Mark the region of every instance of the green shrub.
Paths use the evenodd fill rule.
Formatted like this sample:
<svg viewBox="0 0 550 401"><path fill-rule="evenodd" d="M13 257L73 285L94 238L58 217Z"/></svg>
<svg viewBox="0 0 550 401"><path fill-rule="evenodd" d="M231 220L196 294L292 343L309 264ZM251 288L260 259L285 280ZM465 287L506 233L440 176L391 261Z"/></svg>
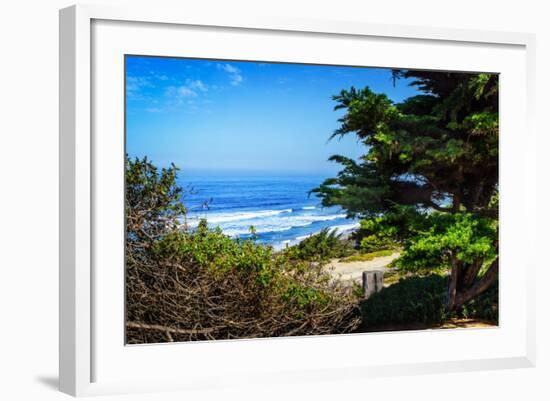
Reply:
<svg viewBox="0 0 550 401"><path fill-rule="evenodd" d="M396 249L401 247L403 241L410 233L412 222L416 222L418 218L417 214L413 209L406 207L396 208L390 213L361 220L359 229L353 234L353 238L357 243L361 251L366 253L375 251Z"/></svg>
<svg viewBox="0 0 550 401"><path fill-rule="evenodd" d="M249 278L254 277L259 286L267 287L277 274L282 270L273 262L272 247L257 246L252 240L236 240L224 234L220 228L209 229L206 220L201 220L195 232L179 231L174 231L155 243L155 258L161 259L167 257L179 257L181 261L199 265L204 268L210 269L213 274L222 275L231 270L247 276Z"/></svg>
<svg viewBox="0 0 550 401"><path fill-rule="evenodd" d="M390 250L398 247L398 244L391 240L386 238L381 238L375 235L368 235L363 237L358 241L359 249L363 252L373 252L381 250Z"/></svg>
<svg viewBox="0 0 550 401"><path fill-rule="evenodd" d="M439 324L451 317L481 319L493 322L498 322L498 282L483 293L467 303L457 312L450 314L445 310L448 277L439 275L417 276L402 278L396 283L383 289L366 300L361 304L362 321L361 330L367 330L374 326L409 324L419 323L426 324Z"/></svg>
<svg viewBox="0 0 550 401"><path fill-rule="evenodd" d="M361 304L362 316L362 328L367 329L373 326L392 324L425 323L441 323L445 318L445 306L447 278L439 275L432 275L423 277L413 277L403 278L397 283L383 289L366 300Z"/></svg>
<svg viewBox="0 0 550 401"><path fill-rule="evenodd" d="M333 280L321 264L292 258L284 252L275 254L273 248L255 243L253 227L251 240L234 240L218 229L209 229L206 221L201 221L196 230L190 230L180 221L185 209L181 201L182 190L176 186L176 167L158 171L147 159L127 160L127 179L126 218L126 340L130 343L154 343L159 342L331 334L352 332L359 325L358 296L353 289ZM341 252L344 247L336 234L327 232L300 250L312 257L319 251Z"/></svg>
<svg viewBox="0 0 550 401"><path fill-rule="evenodd" d="M376 251L368 253L360 253L346 257L339 261L346 263L353 262L370 261L376 258L381 257L390 256L396 251L392 250L379 250L381 251Z"/></svg>
<svg viewBox="0 0 550 401"><path fill-rule="evenodd" d="M494 219L486 218L470 213L462 213L450 214L434 212L422 217L422 224L418 230L405 244L400 258L396 261L396 265L400 268L410 272L443 271L451 267L453 258L457 263L461 263L465 266L460 271L470 269L480 262L487 266L498 257L498 251L494 243L498 238L498 224Z"/></svg>
<svg viewBox="0 0 550 401"><path fill-rule="evenodd" d="M458 315L465 318L474 318L487 320L493 322L498 323L499 315L498 305L499 298L498 285L498 281L488 289L486 291L464 305Z"/></svg>
<svg viewBox="0 0 550 401"><path fill-rule="evenodd" d="M298 244L286 249L285 254L292 260L315 261L326 261L332 258L338 258L345 257L353 253L353 248L351 242L342 239L340 234L335 230L330 231L328 227L317 234L309 236Z"/></svg>
<svg viewBox="0 0 550 401"><path fill-rule="evenodd" d="M347 333L354 330L359 325L358 297L353 290L331 279L330 274L322 269L322 265L309 262L291 260L284 254L273 254L272 248L257 244L251 240L235 240L225 235L218 229L209 229L205 222L201 222L196 231L174 231L155 241L150 252L139 260L129 258L127 266L127 319L132 325L127 332L129 343L267 337ZM172 329L172 334L165 336Z"/></svg>

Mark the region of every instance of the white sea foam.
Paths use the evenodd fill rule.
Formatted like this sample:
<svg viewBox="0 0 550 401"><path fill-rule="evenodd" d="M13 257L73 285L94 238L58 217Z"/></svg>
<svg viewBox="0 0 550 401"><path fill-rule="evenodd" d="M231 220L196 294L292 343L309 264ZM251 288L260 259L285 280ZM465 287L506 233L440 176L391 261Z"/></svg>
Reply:
<svg viewBox="0 0 550 401"><path fill-rule="evenodd" d="M214 213L204 216L208 222L210 224L214 224L214 225L245 220L250 220L258 218L262 218L279 215L285 213L291 213L293 209L286 209L282 210L268 210L249 212L223 213ZM193 216L188 218L188 222L189 226L193 227L198 225L198 222L203 216Z"/></svg>
<svg viewBox="0 0 550 401"><path fill-rule="evenodd" d="M289 230L293 228L293 226L287 226L263 225L259 227L254 224L255 232L259 234L263 233L276 232L280 232ZM244 226L240 226L236 228L225 228L220 226L224 234L231 236L238 236L244 234L250 234L250 227L254 225L250 225L245 227Z"/></svg>
<svg viewBox="0 0 550 401"><path fill-rule="evenodd" d="M249 233L250 226L253 226L258 234L272 232L277 232L286 231L298 227L304 227L312 224L316 222L329 221L347 217L345 214L333 214L331 215L322 215L290 216L274 216L266 218L245 220L237 222L233 224L218 224L227 235L235 236Z"/></svg>
<svg viewBox="0 0 550 401"><path fill-rule="evenodd" d="M258 234L265 233L286 231L298 227L304 227L317 222L329 221L347 217L343 213L323 215L292 215L290 209L276 211L269 210L254 212L242 212L231 214L230 213L207 216L207 222L212 227L219 226L225 234L232 236L236 236L250 233L250 227L253 226ZM189 227L196 227L198 223L198 218L193 220L188 220Z"/></svg>
<svg viewBox="0 0 550 401"><path fill-rule="evenodd" d="M330 214L318 214L315 206L303 206L304 212L296 212L291 209L273 210L245 211L209 213L203 216L201 215L187 216L187 225L192 228L196 228L201 218L206 218L207 222L210 227L220 227L225 234L234 237L245 235L250 233L250 227L254 225L255 233L260 234L289 231L295 228L305 227L320 222L329 222L333 220L346 219L345 213L339 212L334 212ZM344 233L355 229L358 225L356 222L351 224L343 224L330 227L340 233ZM291 245L301 241L309 236L318 233L317 232L306 235L302 235L285 243Z"/></svg>
<svg viewBox="0 0 550 401"><path fill-rule="evenodd" d="M359 227L359 223L354 223L346 224L342 225L338 225L329 227L329 231L335 230L339 234L343 234L351 231ZM321 231L316 231L318 232L308 234L306 235L299 236L295 238L295 242L300 242L307 238L311 236L319 233Z"/></svg>
<svg viewBox="0 0 550 401"><path fill-rule="evenodd" d="M339 225L331 227L331 229L336 229L338 233L345 233L353 230L359 227L361 225L357 222L348 224L340 225Z"/></svg>

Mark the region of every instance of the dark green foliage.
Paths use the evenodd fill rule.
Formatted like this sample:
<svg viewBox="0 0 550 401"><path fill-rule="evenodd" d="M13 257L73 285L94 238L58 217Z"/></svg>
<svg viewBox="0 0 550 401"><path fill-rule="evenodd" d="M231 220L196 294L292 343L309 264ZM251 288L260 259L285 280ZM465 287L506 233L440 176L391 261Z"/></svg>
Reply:
<svg viewBox="0 0 550 401"><path fill-rule="evenodd" d="M336 178L328 180L314 191L321 196L325 205L343 205L351 215L367 216L390 209L396 204L438 208L445 199L452 199L455 211L462 205L467 211L487 211L490 199L497 189L498 175L498 76L487 74L448 74L437 72L398 71L396 75L417 79L412 83L427 93L409 98L398 104L394 104L384 95L373 93L369 88L344 90L334 98L337 103L336 109L346 109L346 114L339 120L341 125L332 136L355 135L367 148L367 153L357 162L342 156L335 156L331 159L343 165L343 169Z"/></svg>
<svg viewBox="0 0 550 401"><path fill-rule="evenodd" d="M140 216L151 223L157 223L165 221L172 221L186 212L181 200L184 191L176 185L176 177L178 169L173 163L169 168L163 168L160 170L145 157L142 160L136 158L135 160L126 159L126 171L125 178L126 189L125 194L126 206L134 211L139 211Z"/></svg>
<svg viewBox="0 0 550 401"><path fill-rule="evenodd" d="M427 212L422 212L410 207L396 207L384 215L362 220L360 228L355 235L360 244L362 250L367 251L374 249L389 249L399 247L403 248L401 256L396 262L396 266L406 271L419 272L425 273L430 270L443 270L451 268L451 258L457 263L473 263L477 260L493 261L496 256L497 222L493 219L479 216L469 213L443 213L435 211Z"/></svg>
<svg viewBox="0 0 550 401"><path fill-rule="evenodd" d="M355 238L363 252L399 247L405 250L396 264L404 269L416 271L450 269L448 309L454 310L486 290L498 276L498 75L399 70L393 73L396 78L407 78L423 93L395 104L383 94L373 93L369 88L344 90L333 99L337 102L336 108L346 111L332 137L353 134L365 147L365 154L356 161L339 155L333 156L331 160L343 165L337 177L328 179L312 192L320 196L324 206L340 205L352 216L360 216L363 220Z"/></svg>
<svg viewBox="0 0 550 401"><path fill-rule="evenodd" d="M415 228L422 221L423 217L415 208L408 206L395 206L392 210L382 215L361 220L359 229L354 233L353 237L357 242L360 249L364 252L370 252L385 249L393 249L402 247L407 239L412 235Z"/></svg>
<svg viewBox="0 0 550 401"><path fill-rule="evenodd" d="M332 258L338 258L348 256L353 252L352 244L348 241L342 240L341 235L336 230L332 230L325 228L320 232L305 239L298 244L288 248L284 252L291 260L319 261L326 261Z"/></svg>
<svg viewBox="0 0 550 401"><path fill-rule="evenodd" d="M181 201L183 190L176 185L177 168L172 164L169 168L160 170L145 157L144 158L131 160L126 157L125 174L125 209L126 231L126 257L129 263L135 262L139 259L144 257L154 240L158 239L167 233L175 229L179 224L179 219L184 216L186 211Z"/></svg>
<svg viewBox="0 0 550 401"><path fill-rule="evenodd" d="M395 265L407 271L424 271L428 269L440 270L451 268L453 263L466 264L472 264L478 261L490 262L497 256L495 244L498 238L496 221L492 219L476 216L468 213L454 214L434 212L427 214L422 214L422 221L417 221L409 238L405 242L405 250Z"/></svg>
<svg viewBox="0 0 550 401"><path fill-rule="evenodd" d="M160 236L169 227L177 224L177 219L185 214L185 209L180 200L183 192L175 183L177 169L173 164L170 168L159 170L146 157L141 160L126 160L126 173L125 177L126 183L125 200L127 233L129 241L142 241L147 238Z"/></svg>
<svg viewBox="0 0 550 401"><path fill-rule="evenodd" d="M383 289L366 300L361 304L362 320L361 330L367 330L387 326L395 326L411 324L437 325L452 317L474 319L482 319L498 324L498 282L494 284L486 291L469 301L458 310L451 313L446 310L447 289L449 277L433 274L428 276L414 276L400 279L397 283Z"/></svg>
<svg viewBox="0 0 550 401"><path fill-rule="evenodd" d="M446 317L445 310L445 301L448 278L437 275L431 275L424 277L413 277L403 278L397 283L383 289L379 292L374 294L362 303L362 329L367 330L373 327L383 325L394 325L414 323L435 324L442 323Z"/></svg>
<svg viewBox="0 0 550 401"><path fill-rule="evenodd" d="M499 317L499 302L498 281L488 289L477 297L466 303L458 314L459 317L481 319L486 320L494 323L498 323Z"/></svg>

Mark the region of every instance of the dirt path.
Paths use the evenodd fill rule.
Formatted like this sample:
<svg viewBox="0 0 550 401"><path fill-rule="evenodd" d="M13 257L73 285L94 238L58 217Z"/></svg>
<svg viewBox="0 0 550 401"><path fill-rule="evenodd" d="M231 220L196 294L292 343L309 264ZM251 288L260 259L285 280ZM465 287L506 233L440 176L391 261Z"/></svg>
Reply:
<svg viewBox="0 0 550 401"><path fill-rule="evenodd" d="M452 318L440 324L408 323L410 324L389 324L374 326L362 330L359 332L383 332L413 330L429 330L452 329L458 329L465 328L469 329L476 328L494 328L498 327L498 323L478 319Z"/></svg>
<svg viewBox="0 0 550 401"><path fill-rule="evenodd" d="M361 282L362 273L363 271L386 270L388 265L400 255L396 252L389 256L378 257L368 261L346 262L341 262L337 259L333 259L326 267L335 278L346 281L351 280Z"/></svg>

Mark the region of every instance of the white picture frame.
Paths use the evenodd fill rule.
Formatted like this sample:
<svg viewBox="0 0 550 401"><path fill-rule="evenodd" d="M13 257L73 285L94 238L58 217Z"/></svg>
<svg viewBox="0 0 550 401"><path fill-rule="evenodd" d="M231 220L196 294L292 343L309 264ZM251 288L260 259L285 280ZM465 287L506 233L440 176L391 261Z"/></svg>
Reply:
<svg viewBox="0 0 550 401"><path fill-rule="evenodd" d="M361 22L302 20L250 16L237 20L215 15L188 15L180 10L79 5L60 10L60 390L75 396L126 392L194 389L245 384L251 381L273 385L301 380L356 379L379 376L535 366L534 312L534 252L523 252L524 260L514 278L507 266L522 254L514 247L504 248L504 244L516 244L524 249L534 248L535 210L525 201L536 192L535 135L532 127L534 104L534 35L519 33L491 32L390 25L375 25ZM407 332L375 334L141 346L125 346L118 334L112 342L105 333L120 333L123 292L120 257L123 216L121 174L110 174L122 159L123 129L119 100L122 92L119 57L131 50L144 54L230 58L282 61L300 61L394 67L429 68L500 72L503 78L501 97L502 112L501 247L501 325L496 329L431 332ZM388 340L411 345L412 350L397 346L393 357L367 353L361 348L371 340L381 345ZM193 35L201 46L186 54L190 49L169 41L160 47L160 39L181 35ZM379 62L350 55L356 45L379 49ZM180 360L181 373L169 375L157 366L173 367ZM450 340L460 343L454 353L440 350ZM107 193L118 199L112 209L104 208ZM142 378L132 367L141 361L146 368ZM120 128L120 135L102 136L98 132ZM314 53L321 43L334 52L328 54ZM284 358L295 354L298 358L286 369ZM523 133L521 145L511 133L512 128ZM324 360L315 359L316 351L322 348L326 354ZM359 350L355 359L345 354L351 349ZM106 271L110 257L118 267ZM437 60L428 61L435 48L439 52ZM516 151L514 167L508 148ZM215 46L223 34L224 49ZM476 343L480 347L467 351L467 345ZM298 50L312 47L301 56ZM106 241L114 245L110 250L105 248ZM403 52L410 56L405 66ZM262 46L253 45L261 36ZM401 50L390 54L391 46ZM504 114L512 108L518 112Z"/></svg>

